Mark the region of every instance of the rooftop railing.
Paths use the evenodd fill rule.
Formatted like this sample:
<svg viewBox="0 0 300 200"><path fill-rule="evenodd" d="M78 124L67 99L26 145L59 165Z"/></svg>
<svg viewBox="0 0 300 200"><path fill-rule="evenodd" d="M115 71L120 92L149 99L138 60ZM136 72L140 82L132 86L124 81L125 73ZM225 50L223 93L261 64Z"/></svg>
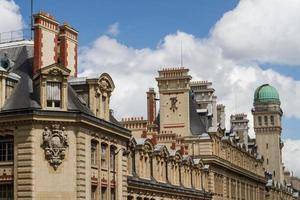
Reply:
<svg viewBox="0 0 300 200"><path fill-rule="evenodd" d="M21 30L12 31L6 32L1 32L0 35L0 44L3 43L13 42L17 41L30 40L34 39L32 37L31 29L23 29Z"/></svg>

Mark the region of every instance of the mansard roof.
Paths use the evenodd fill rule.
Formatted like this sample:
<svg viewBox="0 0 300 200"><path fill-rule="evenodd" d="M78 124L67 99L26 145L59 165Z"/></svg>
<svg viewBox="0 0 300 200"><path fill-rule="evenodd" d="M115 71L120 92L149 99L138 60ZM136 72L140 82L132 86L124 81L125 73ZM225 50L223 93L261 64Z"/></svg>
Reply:
<svg viewBox="0 0 300 200"><path fill-rule="evenodd" d="M15 88L12 94L6 101L0 112L2 114L28 110L29 111L36 110L40 112L43 112L39 103L39 99L36 86L33 83L32 71L33 65L33 42L28 42L20 43L19 41L17 45L11 44L4 47L0 46L0 57L4 54L8 55L9 59L13 61L13 66L9 70L10 78L18 79L18 83ZM87 105L82 102L73 88L72 88L70 83L68 83L68 100L67 111L73 113L81 113L90 118L94 118L96 119L92 121L103 123L105 121L106 124L112 124L117 127L129 133L129 131L120 126L116 119L110 113L110 121L108 121L97 119ZM62 69L60 70L63 74L67 74L70 70L62 67L58 64L46 67L39 72L44 72L53 68ZM100 77L104 78L110 82L112 88L115 87L110 76L104 72ZM56 113L60 111L55 111Z"/></svg>

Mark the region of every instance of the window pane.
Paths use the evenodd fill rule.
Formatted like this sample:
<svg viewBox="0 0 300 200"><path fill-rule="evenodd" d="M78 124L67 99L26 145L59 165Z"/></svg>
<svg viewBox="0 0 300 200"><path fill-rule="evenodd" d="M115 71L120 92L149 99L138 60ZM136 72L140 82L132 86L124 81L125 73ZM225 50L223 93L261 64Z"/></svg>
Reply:
<svg viewBox="0 0 300 200"><path fill-rule="evenodd" d="M102 187L101 190L101 199L103 200L107 200L107 192L106 194L107 188L106 187Z"/></svg>
<svg viewBox="0 0 300 200"><path fill-rule="evenodd" d="M13 142L12 138L8 136L9 137L0 137L0 162L3 161L1 162L13 161Z"/></svg>
<svg viewBox="0 0 300 200"><path fill-rule="evenodd" d="M57 82L47 82L47 107L60 107L61 101L61 83Z"/></svg>
<svg viewBox="0 0 300 200"><path fill-rule="evenodd" d="M91 165L97 165L97 143L96 141L92 141L91 144Z"/></svg>
<svg viewBox="0 0 300 200"><path fill-rule="evenodd" d="M61 99L61 83L57 82L48 82L47 85L47 100L51 100L60 101Z"/></svg>
<svg viewBox="0 0 300 200"><path fill-rule="evenodd" d="M11 183L7 183L9 184L0 184L0 199L11 200L13 200L13 184Z"/></svg>
<svg viewBox="0 0 300 200"><path fill-rule="evenodd" d="M105 144L101 144L101 166L102 168L106 168L107 166L107 161L106 163L107 159L107 150L106 152L107 145Z"/></svg>
<svg viewBox="0 0 300 200"><path fill-rule="evenodd" d="M116 148L112 147L110 149L110 170L115 171L115 149Z"/></svg>

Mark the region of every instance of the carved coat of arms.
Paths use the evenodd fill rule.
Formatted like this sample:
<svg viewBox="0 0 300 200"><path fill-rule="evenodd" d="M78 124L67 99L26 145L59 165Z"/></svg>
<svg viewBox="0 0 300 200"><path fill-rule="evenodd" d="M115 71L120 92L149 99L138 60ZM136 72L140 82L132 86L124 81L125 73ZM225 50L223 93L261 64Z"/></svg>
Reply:
<svg viewBox="0 0 300 200"><path fill-rule="evenodd" d="M61 163L65 156L65 152L68 145L67 135L65 131L64 127L60 127L59 125L52 125L51 130L47 127L45 127L43 134L43 144L41 145L45 152L45 157L49 162L52 167L56 170Z"/></svg>

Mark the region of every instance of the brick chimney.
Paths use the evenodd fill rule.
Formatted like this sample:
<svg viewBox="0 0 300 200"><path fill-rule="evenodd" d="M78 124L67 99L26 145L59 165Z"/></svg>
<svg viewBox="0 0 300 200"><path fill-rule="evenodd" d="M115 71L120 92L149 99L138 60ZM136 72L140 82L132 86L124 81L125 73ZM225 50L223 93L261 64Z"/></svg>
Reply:
<svg viewBox="0 0 300 200"><path fill-rule="evenodd" d="M147 110L148 120L148 124L153 124L155 120L156 116L156 94L154 90L154 88L149 88L148 92L147 93Z"/></svg>
<svg viewBox="0 0 300 200"><path fill-rule="evenodd" d="M58 31L59 33L58 27L59 23L54 19L54 17L44 12L38 12L40 13L34 15L34 63L33 74L34 74L40 69L46 66L48 66L52 64L57 63L58 57Z"/></svg>
<svg viewBox="0 0 300 200"><path fill-rule="evenodd" d="M69 25L69 24L65 23L60 27L59 34L59 43L60 47L59 58L59 62L65 67L71 70L70 75L70 76L77 77L77 50L78 36L78 32L74 29Z"/></svg>

